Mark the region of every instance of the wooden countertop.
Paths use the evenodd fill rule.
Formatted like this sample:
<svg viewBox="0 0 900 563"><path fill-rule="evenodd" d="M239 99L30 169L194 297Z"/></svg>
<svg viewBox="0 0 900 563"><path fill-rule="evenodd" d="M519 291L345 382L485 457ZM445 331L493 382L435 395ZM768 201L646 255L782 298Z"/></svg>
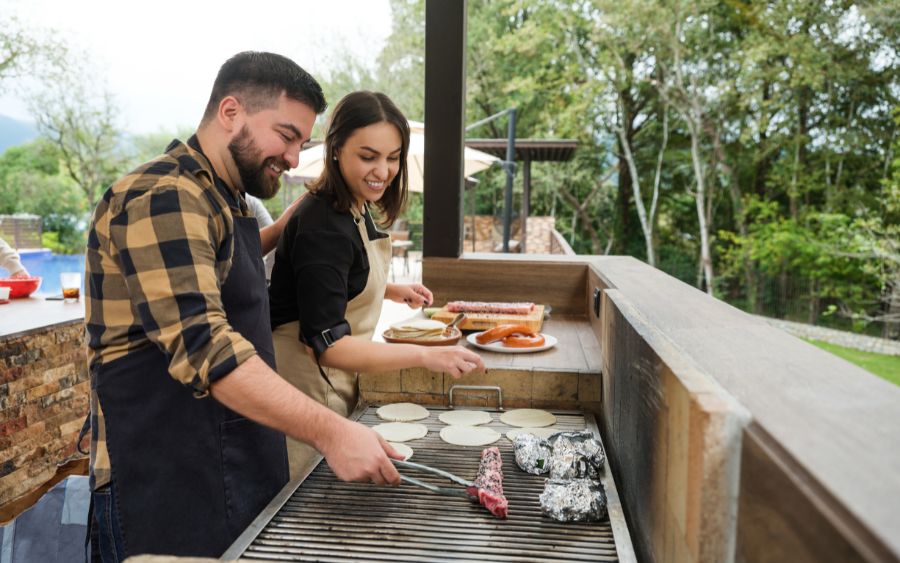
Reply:
<svg viewBox="0 0 900 563"><path fill-rule="evenodd" d="M602 359L600 346L592 330L590 322L586 317L570 315L554 315L543 323L542 332L556 337L559 341L554 348L541 352L510 354L491 352L475 347L465 341L465 333L459 344L477 352L483 359L488 369L495 369L529 371L545 371L563 373L601 373ZM383 342L382 333L393 324L413 318L425 318L420 310L414 310L404 305L385 300L373 340Z"/></svg>
<svg viewBox="0 0 900 563"><path fill-rule="evenodd" d="M68 304L61 301L47 301L41 296L33 296L28 298L12 299L9 303L0 305L0 340L13 337L23 336L49 327L83 321L84 317L84 301Z"/></svg>
<svg viewBox="0 0 900 563"><path fill-rule="evenodd" d="M546 319L540 332L557 337L557 345L547 351L512 354L487 351L474 346L463 339L459 342L482 356L487 369L496 369L530 371L544 371L560 373L600 373L602 368L602 359L600 346L593 332L587 318L570 316Z"/></svg>

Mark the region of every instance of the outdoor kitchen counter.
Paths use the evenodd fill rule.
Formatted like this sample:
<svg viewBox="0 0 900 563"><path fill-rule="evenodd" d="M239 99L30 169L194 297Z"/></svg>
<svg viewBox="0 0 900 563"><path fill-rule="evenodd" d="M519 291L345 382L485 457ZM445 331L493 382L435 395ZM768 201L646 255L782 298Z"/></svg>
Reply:
<svg viewBox="0 0 900 563"><path fill-rule="evenodd" d="M370 404L384 404L394 402L411 402L419 404L449 406L450 388L454 386L487 386L500 388L504 407L523 407L595 410L599 404L601 383L600 378L602 359L600 347L587 318L576 316L556 316L544 322L541 332L554 336L559 340L555 347L542 352L511 354L491 352L474 347L461 339L461 344L478 353L484 360L488 372L466 375L459 378L419 368L360 374L360 390L362 399ZM492 407L497 405L498 393L485 390L459 390L454 392L454 405Z"/></svg>
<svg viewBox="0 0 900 563"><path fill-rule="evenodd" d="M569 373L597 373L601 371L602 359L598 342L587 319L582 317L560 317L546 320L541 329L542 334L554 336L559 340L554 347L540 352L507 353L493 352L476 347L467 341L465 335L459 342L481 356L489 370L496 369L530 371L547 371Z"/></svg>
<svg viewBox="0 0 900 563"><path fill-rule="evenodd" d="M84 317L84 301L69 304L59 301L47 301L42 296L28 298L12 299L9 303L0 305L0 340L13 337L19 337L58 326L82 322Z"/></svg>
<svg viewBox="0 0 900 563"><path fill-rule="evenodd" d="M61 301L47 301L41 297L13 299L0 306L0 459L4 462L0 468L0 506L4 506L41 487L56 474L58 465L74 457L77 436L88 410L90 392L83 323L84 303L65 304Z"/></svg>

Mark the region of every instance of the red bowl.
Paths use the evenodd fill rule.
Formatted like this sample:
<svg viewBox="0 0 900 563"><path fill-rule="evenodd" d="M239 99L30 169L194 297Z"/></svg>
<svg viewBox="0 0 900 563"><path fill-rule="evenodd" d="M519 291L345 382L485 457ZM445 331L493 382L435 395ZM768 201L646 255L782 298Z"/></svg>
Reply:
<svg viewBox="0 0 900 563"><path fill-rule="evenodd" d="M0 287L10 287L10 298L19 298L28 297L38 289L43 278L36 276L25 278L0 278Z"/></svg>

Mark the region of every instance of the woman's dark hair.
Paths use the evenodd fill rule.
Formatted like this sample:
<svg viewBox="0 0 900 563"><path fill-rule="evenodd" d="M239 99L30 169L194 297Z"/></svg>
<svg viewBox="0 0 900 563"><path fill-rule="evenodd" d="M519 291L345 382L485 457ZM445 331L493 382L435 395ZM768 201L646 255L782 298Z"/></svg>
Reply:
<svg viewBox="0 0 900 563"><path fill-rule="evenodd" d="M289 58L273 53L247 51L235 55L225 62L218 72L202 121L206 122L214 116L222 99L228 96L235 96L249 114L276 107L282 92L290 99L306 104L317 114L324 112L327 105L321 86L312 76Z"/></svg>
<svg viewBox="0 0 900 563"><path fill-rule="evenodd" d="M377 123L386 122L395 126L400 133L402 144L399 160L399 170L382 197L376 204L378 211L378 224L384 228L389 228L399 216L405 206L408 194L408 176L407 159L410 142L409 122L388 96L380 92L358 91L347 95L339 101L332 112L324 145L324 169L320 176L308 185L311 191L331 197L334 202L334 209L340 212L348 212L354 203L354 199L339 169L338 163L334 158L338 151L357 130Z"/></svg>

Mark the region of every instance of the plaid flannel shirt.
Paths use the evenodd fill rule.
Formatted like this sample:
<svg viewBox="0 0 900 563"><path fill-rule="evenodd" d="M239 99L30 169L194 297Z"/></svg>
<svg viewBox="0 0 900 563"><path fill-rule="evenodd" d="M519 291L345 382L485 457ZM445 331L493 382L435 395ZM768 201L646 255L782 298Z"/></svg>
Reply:
<svg viewBox="0 0 900 563"><path fill-rule="evenodd" d="M121 178L108 189L94 211L86 252L85 322L88 336L88 359L92 372L104 364L147 346L157 346L169 359L169 375L192 389L198 397L206 396L210 383L224 376L255 354L254 346L229 326L219 292L230 270L233 245L233 214L247 215L245 201L218 179L194 137L185 144L174 140L163 154ZM91 405L92 426L91 455L92 488L99 488L110 481L110 463L106 445L104 420L96 392L92 390Z"/></svg>

